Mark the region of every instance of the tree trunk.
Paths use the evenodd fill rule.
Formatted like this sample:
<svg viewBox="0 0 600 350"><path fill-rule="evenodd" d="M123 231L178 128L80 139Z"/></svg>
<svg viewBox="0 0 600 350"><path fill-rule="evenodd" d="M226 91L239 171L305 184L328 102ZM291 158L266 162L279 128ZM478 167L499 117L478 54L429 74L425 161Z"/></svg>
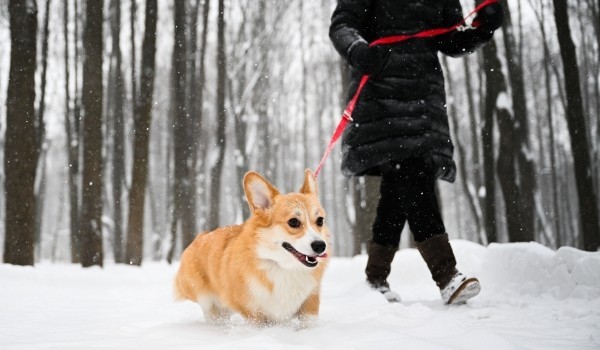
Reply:
<svg viewBox="0 0 600 350"><path fill-rule="evenodd" d="M116 263L125 263L124 251L123 222L122 197L125 178L124 133L124 86L122 66L122 55L120 46L121 0L112 0L110 5L111 9L112 60L111 58L113 77L112 106L110 110L112 122L112 162L113 160L111 177L112 187L114 234L113 238L114 242L114 258Z"/></svg>
<svg viewBox="0 0 600 350"><path fill-rule="evenodd" d="M206 176L197 176L201 174L206 163L206 154L207 144L203 129L204 113L203 107L206 70L205 60L207 48L208 24L210 9L210 0L203 0L202 11L202 28L198 61L198 68L197 72L193 72L195 80L197 81L199 87L194 96L193 106L194 110L191 114L193 121L193 132L192 143L197 146L196 155L193 160L193 170L197 188L206 188ZM200 206L195 210L199 215L197 224L204 228L206 221L206 202L203 197Z"/></svg>
<svg viewBox="0 0 600 350"><path fill-rule="evenodd" d="M501 74L500 63L497 56L496 44L493 40L484 46L482 51L483 59L483 70L485 73L485 89L486 95L484 99L484 109L482 115L482 127L481 131L482 139L482 151L484 178L485 195L484 200L484 225L488 243L498 242L496 222L496 185L495 177L496 171L494 149L494 117L496 109L496 102L501 91L506 88L501 85L504 81L502 75L502 80L498 80L498 75Z"/></svg>
<svg viewBox="0 0 600 350"><path fill-rule="evenodd" d="M136 69L137 65L136 54L136 38L135 23L136 19L137 5L136 0L130 0L130 16L129 20L130 28L130 34L131 56L131 92L132 110L132 114L135 115L135 111L137 107L136 102L138 98L137 91L137 73Z"/></svg>
<svg viewBox="0 0 600 350"><path fill-rule="evenodd" d="M182 235L185 247L194 240L197 230L196 197L197 191L196 161L198 154L198 146L196 142L198 138L195 133L196 127L195 123L198 115L199 102L197 100L197 91L199 87L195 74L196 70L196 58L198 51L197 39L198 35L198 17L200 5L200 1L196 0L189 12L189 42L188 49L186 53L187 58L186 62L187 66L186 109L187 115L186 120L185 141L187 145L185 153L185 178L184 182L185 186L186 200L181 217L182 225Z"/></svg>
<svg viewBox="0 0 600 350"><path fill-rule="evenodd" d="M84 32L84 56L82 100L84 110L83 131L83 141L82 205L81 224L82 233L81 256L82 267L87 267L95 265L103 266L102 227L102 174L103 170L102 157L102 118L103 96L102 66L103 56L102 43L103 5L102 1L92 0L87 0L86 7L86 22Z"/></svg>
<svg viewBox="0 0 600 350"><path fill-rule="evenodd" d="M143 234L145 194L148 176L149 139L152 111L152 106L155 72L156 44L157 9L157 0L146 0L145 30L142 45L142 60L141 65L142 69L139 99L136 103L134 119L134 149L132 173L131 178L131 187L129 193L129 204L127 233L126 260L129 264L141 265L143 254Z"/></svg>
<svg viewBox="0 0 600 350"><path fill-rule="evenodd" d="M38 166L36 173L35 196L35 232L36 242L39 251L41 240L41 234L43 215L43 209L45 200L46 188L46 155L47 145L46 147L45 124L44 120L48 59L48 48L49 26L51 0L46 0L42 39L42 67L40 95L40 100L37 112L36 133L36 143Z"/></svg>
<svg viewBox="0 0 600 350"><path fill-rule="evenodd" d="M79 202L79 186L78 182L79 164L79 121L71 108L70 81L70 72L69 57L70 53L69 46L69 32L68 28L69 22L69 6L67 0L63 5L63 13L64 17L63 26L63 31L65 46L65 128L67 139L66 149L68 160L68 185L70 209L69 213L70 219L70 241L71 263L80 263L80 240L79 217L80 213ZM77 58L76 54L74 58L75 68L75 88L77 85ZM77 30L75 33L75 51L77 51ZM77 23L77 12L74 16ZM77 96L77 90L74 95Z"/></svg>
<svg viewBox="0 0 600 350"><path fill-rule="evenodd" d="M511 88L513 111L506 111L508 116L512 114L511 123L505 127L513 130L505 136L511 138L510 147L503 148L509 152L514 152L514 155L506 155L508 163L499 161L498 169L505 201L509 240L513 242L526 242L535 240L535 192L536 188L534 168L529 140L529 123L527 113L522 63L519 56L513 33L514 27L511 20L510 9L506 3L502 2L504 6L505 20L502 27L504 42ZM508 120L497 120L504 122Z"/></svg>
<svg viewBox="0 0 600 350"><path fill-rule="evenodd" d="M190 222L190 212L194 195L191 191L189 178L191 162L190 157L190 151L191 125L186 106L187 47L186 30L186 0L175 0L174 27L174 46L172 60L172 86L171 91L173 122L174 168L173 199L172 234L176 234L177 228L180 228L182 242L184 249L190 243L194 236L195 230L194 224Z"/></svg>
<svg viewBox="0 0 600 350"><path fill-rule="evenodd" d="M48 160L46 148L43 149L38 156L38 164L36 172L36 181L34 186L35 200L35 243L37 250L37 258L41 257L42 228L43 218L43 208L46 201L47 186L46 179L46 172Z"/></svg>
<svg viewBox="0 0 600 350"><path fill-rule="evenodd" d="M218 7L217 36L217 80L216 103L217 115L216 146L218 150L218 154L217 159L211 170L211 182L210 199L211 205L207 229L212 230L219 226L221 179L225 152L226 140L225 130L226 124L225 94L226 74L225 39L224 0L218 0Z"/></svg>
<svg viewBox="0 0 600 350"><path fill-rule="evenodd" d="M468 55L463 58L463 62L465 73L465 86L469 111L469 121L471 138L472 158L473 165L472 170L473 178L472 182L474 187L476 197L481 185L481 172L482 164L481 166L480 145L481 143L479 134L477 128L478 121L476 115L476 108L474 100L475 93L471 81L470 62L471 62Z"/></svg>
<svg viewBox="0 0 600 350"><path fill-rule="evenodd" d="M580 88L579 72L574 44L571 37L567 4L564 0L553 0L558 39L561 53L567 98L567 121L574 161L574 166L579 205L579 217L583 238L583 249L590 251L597 251L600 245L600 224L598 216L598 207L597 200L594 190L592 174L593 169L588 146L586 126Z"/></svg>
<svg viewBox="0 0 600 350"><path fill-rule="evenodd" d="M4 262L17 265L34 265L35 202L34 187L37 163L37 152L34 141L36 138L34 102L35 104L35 82L37 31L37 6L35 1L15 0L10 0L9 9L11 40L10 66L6 106L6 127L4 157L6 205L4 254L3 258Z"/></svg>
<svg viewBox="0 0 600 350"><path fill-rule="evenodd" d="M43 29L42 46L42 72L41 76L40 99L37 115L36 124L36 135L35 142L38 153L38 157L42 150L45 137L45 130L44 119L47 78L48 48L49 26L50 10L51 0L46 0Z"/></svg>

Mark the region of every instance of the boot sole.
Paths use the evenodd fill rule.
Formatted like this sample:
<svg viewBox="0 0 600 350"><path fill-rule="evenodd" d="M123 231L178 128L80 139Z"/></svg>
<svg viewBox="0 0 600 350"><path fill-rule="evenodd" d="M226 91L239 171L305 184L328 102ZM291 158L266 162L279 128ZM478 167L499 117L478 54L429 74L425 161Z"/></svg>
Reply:
<svg viewBox="0 0 600 350"><path fill-rule="evenodd" d="M479 294L481 289L479 282L476 278L470 278L465 280L461 285L455 292L451 297L447 303L449 305L456 305L465 304L467 300L471 299Z"/></svg>

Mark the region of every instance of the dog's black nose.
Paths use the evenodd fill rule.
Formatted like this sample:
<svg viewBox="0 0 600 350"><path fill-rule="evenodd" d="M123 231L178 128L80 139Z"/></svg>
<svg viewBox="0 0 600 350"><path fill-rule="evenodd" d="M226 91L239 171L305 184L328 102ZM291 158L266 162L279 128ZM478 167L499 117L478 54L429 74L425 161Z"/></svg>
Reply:
<svg viewBox="0 0 600 350"><path fill-rule="evenodd" d="M326 243L323 241L318 240L320 241L315 241L311 243L311 247L315 253L320 254L324 252L326 248Z"/></svg>

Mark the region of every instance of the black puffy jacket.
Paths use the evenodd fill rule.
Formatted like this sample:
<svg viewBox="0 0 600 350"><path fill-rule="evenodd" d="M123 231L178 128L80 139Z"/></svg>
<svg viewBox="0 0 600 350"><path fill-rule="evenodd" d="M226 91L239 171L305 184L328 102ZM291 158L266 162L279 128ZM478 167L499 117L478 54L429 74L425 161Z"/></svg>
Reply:
<svg viewBox="0 0 600 350"><path fill-rule="evenodd" d="M348 125L344 132L342 144L343 153L342 170L346 176L380 175L382 167L393 165L395 161L413 157L421 157L432 164L436 177L452 182L457 170L453 158L453 146L450 136L446 106L443 74L437 55L438 51L453 56L458 56L472 52L492 37L493 31L477 29L456 31L430 39L411 39L401 43L371 48L376 53L369 81L363 90L353 113L354 122ZM459 0L339 0L333 15L329 34L336 50L351 64L351 54L357 43L364 41L370 42L389 35L410 34L429 29L450 27L458 23L463 17ZM348 98L354 95L363 72L354 64Z"/></svg>

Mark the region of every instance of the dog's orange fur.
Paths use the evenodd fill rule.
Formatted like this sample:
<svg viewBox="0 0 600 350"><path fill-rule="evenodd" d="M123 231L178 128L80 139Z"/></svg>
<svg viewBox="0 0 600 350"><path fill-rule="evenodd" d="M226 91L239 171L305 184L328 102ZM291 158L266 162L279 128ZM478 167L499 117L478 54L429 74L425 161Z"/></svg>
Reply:
<svg viewBox="0 0 600 350"><path fill-rule="evenodd" d="M318 317L320 284L327 262L329 233L326 225L318 226L314 221L326 215L317 198L318 193L315 178L308 169L305 173L304 185L298 193L280 194L277 189L256 173L250 172L244 177L244 188L252 213L249 219L240 225L222 227L210 232L199 234L182 255L180 267L175 280L176 294L181 298L201 303L206 320L212 321L226 318L231 311L239 313L250 321L260 323L285 320L295 316L302 319ZM318 265L312 268L304 266L294 255L282 248L278 236L292 243L302 239L305 234L320 238L327 243L327 254L317 257ZM288 221L292 218L298 218L302 224L299 228L290 227ZM263 258L258 251L266 251L268 256L274 255L274 260Z"/></svg>

